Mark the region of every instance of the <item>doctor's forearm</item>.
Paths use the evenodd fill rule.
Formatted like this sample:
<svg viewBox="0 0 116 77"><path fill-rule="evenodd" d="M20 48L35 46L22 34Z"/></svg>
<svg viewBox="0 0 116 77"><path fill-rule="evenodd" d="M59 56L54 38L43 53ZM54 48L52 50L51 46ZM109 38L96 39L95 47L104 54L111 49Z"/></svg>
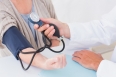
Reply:
<svg viewBox="0 0 116 77"><path fill-rule="evenodd" d="M70 31L69 26L65 23L63 23L64 36L64 37L69 39L70 37Z"/></svg>
<svg viewBox="0 0 116 77"><path fill-rule="evenodd" d="M70 29L71 37L70 35L70 40L76 43L80 43L79 44L84 46L88 48L92 46L95 46L101 44L109 45L115 41L116 41L116 33L114 31L116 30L116 26L111 23L108 21L107 22L104 18L104 20L97 20L85 23L72 23L68 24Z"/></svg>
<svg viewBox="0 0 116 77"><path fill-rule="evenodd" d="M69 23L68 25L70 29L70 34L71 32L70 36L70 40L84 46L88 48L88 47L95 46L101 44L109 45L114 42L116 41L116 22L115 24L116 18L116 6L112 11L107 14L104 15L101 20L95 20L90 22L84 23Z"/></svg>

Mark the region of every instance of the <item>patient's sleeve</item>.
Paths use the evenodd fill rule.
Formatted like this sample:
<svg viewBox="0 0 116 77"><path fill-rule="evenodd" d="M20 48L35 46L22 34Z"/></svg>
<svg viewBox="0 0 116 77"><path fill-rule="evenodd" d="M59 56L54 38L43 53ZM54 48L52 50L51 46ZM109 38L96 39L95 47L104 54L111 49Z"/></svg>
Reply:
<svg viewBox="0 0 116 77"><path fill-rule="evenodd" d="M26 48L34 48L32 46L28 41L18 29L14 26L10 28L5 32L5 33L3 37L3 42L2 40L3 44L7 45L6 46L16 58L17 59L18 59L18 55L20 51Z"/></svg>

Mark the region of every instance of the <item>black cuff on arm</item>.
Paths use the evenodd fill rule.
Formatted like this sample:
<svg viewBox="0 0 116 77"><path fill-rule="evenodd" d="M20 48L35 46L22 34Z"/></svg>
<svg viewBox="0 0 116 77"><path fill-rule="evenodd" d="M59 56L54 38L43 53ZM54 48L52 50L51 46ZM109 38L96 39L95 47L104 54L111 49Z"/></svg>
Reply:
<svg viewBox="0 0 116 77"><path fill-rule="evenodd" d="M3 37L3 42L2 40L3 44L7 45L6 46L12 53L16 58L18 61L18 57L17 57L19 54L19 52L26 48L31 48L29 47L34 48L32 46L28 41L23 35L17 28L18 27L12 26L14 27L9 28L5 33Z"/></svg>

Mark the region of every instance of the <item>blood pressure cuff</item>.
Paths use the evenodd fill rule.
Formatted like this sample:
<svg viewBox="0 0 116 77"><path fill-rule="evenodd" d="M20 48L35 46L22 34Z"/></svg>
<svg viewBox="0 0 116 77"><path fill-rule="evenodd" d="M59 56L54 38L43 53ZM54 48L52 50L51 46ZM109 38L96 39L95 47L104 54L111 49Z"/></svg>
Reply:
<svg viewBox="0 0 116 77"><path fill-rule="evenodd" d="M5 32L5 33L3 37L3 42L2 40L3 44L7 45L6 46L16 58L18 61L18 56L20 52L21 51L26 48L31 48L29 47L34 48L32 46L28 41L18 29L14 26L10 28Z"/></svg>

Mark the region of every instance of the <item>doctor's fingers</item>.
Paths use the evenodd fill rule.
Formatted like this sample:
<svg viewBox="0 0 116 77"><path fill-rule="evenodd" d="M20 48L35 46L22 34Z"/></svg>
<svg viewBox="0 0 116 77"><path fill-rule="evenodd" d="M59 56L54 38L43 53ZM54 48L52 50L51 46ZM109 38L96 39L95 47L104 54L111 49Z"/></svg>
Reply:
<svg viewBox="0 0 116 77"><path fill-rule="evenodd" d="M54 29L47 35L46 36L50 39L56 39L59 38L53 35L55 33L55 29Z"/></svg>
<svg viewBox="0 0 116 77"><path fill-rule="evenodd" d="M61 23L61 22L55 19L51 18L40 18L40 21L41 19L44 23L49 24L51 23L57 25Z"/></svg>
<svg viewBox="0 0 116 77"><path fill-rule="evenodd" d="M58 39L54 36L52 35L55 33L55 29L53 29L47 34L48 33L44 34L50 39Z"/></svg>
<svg viewBox="0 0 116 77"><path fill-rule="evenodd" d="M76 57L82 58L81 57L84 55L79 51L75 51L77 52L74 52L73 56Z"/></svg>
<svg viewBox="0 0 116 77"><path fill-rule="evenodd" d="M37 31L41 32L49 28L49 25L48 24L42 25L44 26L38 27L40 26L36 24L35 26L34 24L34 29L39 30Z"/></svg>
<svg viewBox="0 0 116 77"><path fill-rule="evenodd" d="M77 57L73 57L72 60L75 60L73 61L80 63L78 64L82 64L82 62L81 58Z"/></svg>
<svg viewBox="0 0 116 77"><path fill-rule="evenodd" d="M45 30L44 34L45 34L47 37L49 33L55 29L53 28L55 27L51 26Z"/></svg>
<svg viewBox="0 0 116 77"><path fill-rule="evenodd" d="M99 53L95 53L100 57L98 58L103 58L101 54Z"/></svg>
<svg viewBox="0 0 116 77"><path fill-rule="evenodd" d="M35 23L34 28L36 31L39 27L39 25L37 24L36 25Z"/></svg>

